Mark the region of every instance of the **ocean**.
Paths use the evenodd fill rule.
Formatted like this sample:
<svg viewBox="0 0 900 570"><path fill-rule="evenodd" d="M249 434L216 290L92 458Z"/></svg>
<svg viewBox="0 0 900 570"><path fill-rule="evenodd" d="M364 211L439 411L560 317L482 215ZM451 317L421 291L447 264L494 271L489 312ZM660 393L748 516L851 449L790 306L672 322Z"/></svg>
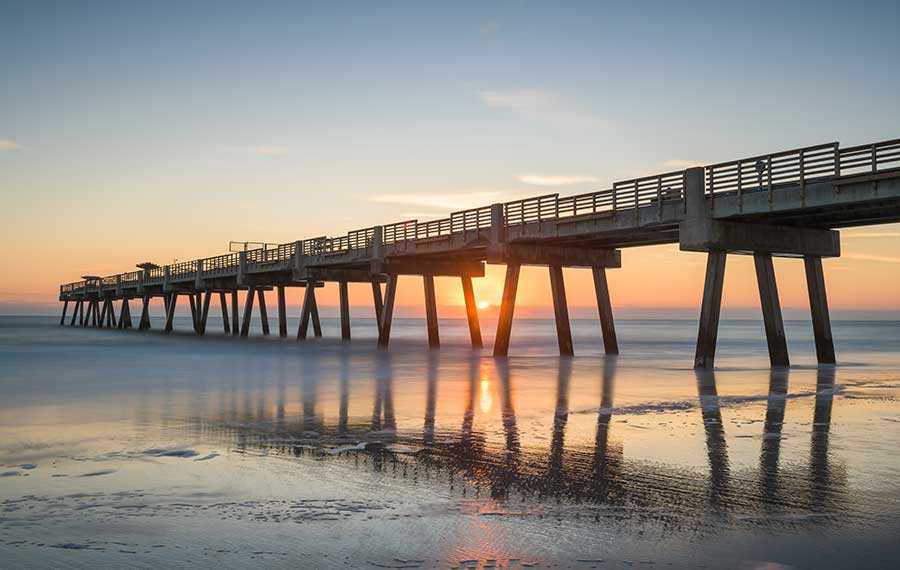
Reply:
<svg viewBox="0 0 900 570"><path fill-rule="evenodd" d="M323 319L324 338L295 342L296 319L287 339L261 336L258 322L247 339L225 337L211 316L206 338L191 334L189 318L176 317L176 332L166 335L155 318L152 332L60 326L56 317L0 317L0 568L494 568L717 568L764 569L897 568L900 562L900 321L834 321L838 366L816 366L810 322L786 321L792 368L770 370L761 320L722 320L715 372L696 373L692 368L697 323L691 320L618 320L620 357L604 357L597 320L573 320L576 357L559 358L553 320L516 319L508 359L470 348L465 320L441 320L441 350L428 349L424 319L395 319L390 350L376 349L374 320L353 319L353 342L341 342L338 321ZM487 347L496 323L482 323Z"/></svg>

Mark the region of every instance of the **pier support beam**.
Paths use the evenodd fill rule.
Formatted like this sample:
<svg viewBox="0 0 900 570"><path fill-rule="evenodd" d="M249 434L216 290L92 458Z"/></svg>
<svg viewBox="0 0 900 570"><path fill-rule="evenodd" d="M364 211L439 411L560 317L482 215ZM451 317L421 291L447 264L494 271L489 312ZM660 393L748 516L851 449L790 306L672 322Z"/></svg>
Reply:
<svg viewBox="0 0 900 570"><path fill-rule="evenodd" d="M268 336L270 333L269 323L265 298L264 289L258 287L257 294L262 330L264 336Z"/></svg>
<svg viewBox="0 0 900 570"><path fill-rule="evenodd" d="M426 318L429 346L431 348L436 348L440 347L439 328L434 281L434 275L423 275Z"/></svg>
<svg viewBox="0 0 900 570"><path fill-rule="evenodd" d="M70 323L70 326L74 326L77 317L82 309L83 301L80 300L75 302L75 304Z"/></svg>
<svg viewBox="0 0 900 570"><path fill-rule="evenodd" d="M372 286L374 306L377 329L380 331L381 327L381 321L383 309L383 298L381 284L373 281L371 284Z"/></svg>
<svg viewBox="0 0 900 570"><path fill-rule="evenodd" d="M349 298L348 283L345 281L338 282L339 288L340 319L341 321L341 334L342 340L350 340L351 338L350 316L349 309Z"/></svg>
<svg viewBox="0 0 900 570"><path fill-rule="evenodd" d="M234 288L231 292L232 314L231 318L232 318L231 332L233 336L237 336L239 333L240 324L239 323L239 309L238 290Z"/></svg>
<svg viewBox="0 0 900 570"><path fill-rule="evenodd" d="M499 315L497 332L494 344L493 356L508 356L509 344L516 297L518 281L520 272L520 265L517 263L509 263L507 267Z"/></svg>
<svg viewBox="0 0 900 570"><path fill-rule="evenodd" d="M398 275L394 274L389 274L387 280L384 301L382 309L379 329L378 346L386 348L389 343L393 312L397 286Z"/></svg>
<svg viewBox="0 0 900 570"><path fill-rule="evenodd" d="M789 366L789 359L782 315L778 294L771 253L755 253L754 258L761 305L771 366Z"/></svg>
<svg viewBox="0 0 900 570"><path fill-rule="evenodd" d="M127 297L123 297L120 309L119 320L116 328L122 329L131 328L132 324L130 314L129 300Z"/></svg>
<svg viewBox="0 0 900 570"><path fill-rule="evenodd" d="M255 288L249 287L245 302L243 316L243 321L241 326L240 337L247 337L249 333L249 329L252 316L253 301L255 293Z"/></svg>
<svg viewBox="0 0 900 570"><path fill-rule="evenodd" d="M152 296L145 295L142 300L142 308L141 315L138 328L139 331L150 329L149 304Z"/></svg>
<svg viewBox="0 0 900 570"><path fill-rule="evenodd" d="M167 311L165 327L165 332L171 332L173 329L173 322L175 311L177 304L178 293L173 292L168 295Z"/></svg>
<svg viewBox="0 0 900 570"><path fill-rule="evenodd" d="M191 311L192 323L193 329L195 333L199 333L199 317L197 304L193 293L188 293L189 302Z"/></svg>
<svg viewBox="0 0 900 570"><path fill-rule="evenodd" d="M303 303L301 310L301 315L297 338L299 340L303 340L307 338L310 321L312 321L314 336L318 338L322 336L321 328L315 294L315 283L311 281L306 283L306 286Z"/></svg>
<svg viewBox="0 0 900 570"><path fill-rule="evenodd" d="M198 332L201 335L205 335L210 304L212 295L212 291L206 291L203 300L203 306L201 314Z"/></svg>
<svg viewBox="0 0 900 570"><path fill-rule="evenodd" d="M705 282L701 308L699 328L695 359L695 368L713 368L715 355L719 319L726 261L726 252L721 250L709 250L708 257Z"/></svg>
<svg viewBox="0 0 900 570"><path fill-rule="evenodd" d="M467 276L462 276L461 281L467 316L472 346L479 349L483 346L479 320L471 277Z"/></svg>
<svg viewBox="0 0 900 570"><path fill-rule="evenodd" d="M836 362L827 300L821 256L805 256L804 261L816 349L818 362L823 364Z"/></svg>
<svg viewBox="0 0 900 570"><path fill-rule="evenodd" d="M605 353L609 355L614 355L619 354L618 346L607 278L605 268L601 267L592 267L593 277L598 306L598 310Z"/></svg>
<svg viewBox="0 0 900 570"><path fill-rule="evenodd" d="M60 326L64 325L66 317L67 309L68 309L69 301L65 299L60 322Z"/></svg>
<svg viewBox="0 0 900 570"><path fill-rule="evenodd" d="M278 286L277 289L278 314L279 330L279 337L284 338L287 336L287 322L286 311L285 290L285 286Z"/></svg>
<svg viewBox="0 0 900 570"><path fill-rule="evenodd" d="M550 265L549 270L551 289L558 340L559 351L561 356L572 356L574 352L570 323L567 306L567 302L563 275L561 266L557 265Z"/></svg>
<svg viewBox="0 0 900 570"><path fill-rule="evenodd" d="M230 325L229 321L227 300L225 292L219 292L219 299L221 308L224 332L226 335L230 333Z"/></svg>

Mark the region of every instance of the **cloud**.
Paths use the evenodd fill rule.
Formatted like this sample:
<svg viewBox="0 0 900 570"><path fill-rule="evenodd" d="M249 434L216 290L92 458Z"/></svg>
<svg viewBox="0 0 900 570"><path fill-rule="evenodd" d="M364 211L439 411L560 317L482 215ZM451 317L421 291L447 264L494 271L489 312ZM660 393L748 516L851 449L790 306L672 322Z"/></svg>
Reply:
<svg viewBox="0 0 900 570"><path fill-rule="evenodd" d="M841 232L841 239L866 238L895 238L900 237L900 232L880 232L876 231L874 232L863 232L853 233Z"/></svg>
<svg viewBox="0 0 900 570"><path fill-rule="evenodd" d="M14 140L10 139L0 139L0 152L5 151L9 151L16 150L22 148Z"/></svg>
<svg viewBox="0 0 900 570"><path fill-rule="evenodd" d="M900 263L900 257L863 254L842 254L841 259L851 259L856 260L877 262L896 263Z"/></svg>
<svg viewBox="0 0 900 570"><path fill-rule="evenodd" d="M261 145L251 146L231 146L225 147L227 151L234 152L267 156L277 156L289 154L289 149L285 146L266 144Z"/></svg>
<svg viewBox="0 0 900 570"><path fill-rule="evenodd" d="M525 174L518 177L522 183L540 186L557 186L597 182L597 178L592 176L582 175L551 175Z"/></svg>
<svg viewBox="0 0 900 570"><path fill-rule="evenodd" d="M490 107L558 128L565 129L573 129L596 128L602 126L602 122L590 112L581 108L555 91L535 88L524 89L491 90L481 91L478 96L484 104Z"/></svg>
<svg viewBox="0 0 900 570"><path fill-rule="evenodd" d="M678 159L671 159L663 161L662 165L668 168L679 169L684 169L698 166L702 166L705 164L703 162L697 161Z"/></svg>
<svg viewBox="0 0 900 570"><path fill-rule="evenodd" d="M419 193L383 194L368 198L371 202L395 204L425 208L431 208L448 212L477 207L487 206L493 203L507 201L522 197L525 193L503 190L472 190L468 191L445 193Z"/></svg>

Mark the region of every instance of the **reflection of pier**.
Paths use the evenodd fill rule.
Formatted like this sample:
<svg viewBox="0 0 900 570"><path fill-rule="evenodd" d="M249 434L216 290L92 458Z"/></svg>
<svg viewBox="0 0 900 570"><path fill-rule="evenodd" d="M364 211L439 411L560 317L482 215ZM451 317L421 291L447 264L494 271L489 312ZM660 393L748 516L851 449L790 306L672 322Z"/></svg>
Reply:
<svg viewBox="0 0 900 570"><path fill-rule="evenodd" d="M370 386L371 415L348 415L351 384L348 369L340 368L337 424L324 421L316 400L320 392L315 381L319 373L310 369L299 384L301 399L297 422L285 417L284 388L279 383L273 419L267 416L268 406L251 404L244 396L243 418L237 413L239 397L233 396L231 410L219 421L203 422L195 427L214 432L239 446L271 448L294 454L331 457L330 444L348 450L357 465L371 465L380 470L390 463L404 468L387 470L400 476L423 469L429 479L437 472L445 473L462 488L472 488L500 501L517 496L646 511L663 508L673 516L702 509L722 513L739 513L748 519L801 510L825 513L840 511L845 477L829 463L828 438L834 383L834 368L819 368L808 462L785 462L781 456L782 427L788 402L788 374L783 368L771 372L757 469L736 469L729 457L725 421L730 400L719 396L714 373L697 372L698 405L707 449L708 469L705 473L624 457L622 441L614 436L616 358L606 358L600 379L596 429L592 446L566 444L566 433L570 418L569 395L572 374L571 361L560 361L552 403L549 449L541 449L520 435L515 408L516 369L504 361L495 362L478 359L469 360L459 428L440 428L436 411L440 366L438 353L431 354L426 366L423 428L404 431L397 427L390 356L383 352L376 364ZM498 439L475 422L485 385L496 386L502 422L502 436ZM264 399L264 393L244 389L244 395ZM350 450L347 443L364 442ZM395 454L393 444L403 444Z"/></svg>

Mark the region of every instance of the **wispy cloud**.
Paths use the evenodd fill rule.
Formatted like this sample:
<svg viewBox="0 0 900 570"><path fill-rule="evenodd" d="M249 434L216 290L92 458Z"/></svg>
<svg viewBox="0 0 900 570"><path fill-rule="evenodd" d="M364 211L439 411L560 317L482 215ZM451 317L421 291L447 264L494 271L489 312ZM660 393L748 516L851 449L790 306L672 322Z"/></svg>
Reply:
<svg viewBox="0 0 900 570"><path fill-rule="evenodd" d="M535 88L523 89L489 90L479 92L479 97L485 105L559 128L568 129L596 128L602 126L602 122L590 112L582 108L559 93L551 90Z"/></svg>
<svg viewBox="0 0 900 570"><path fill-rule="evenodd" d="M690 160L676 159L665 160L662 164L667 168L680 169L684 169L697 166L702 166L705 164L703 162Z"/></svg>
<svg viewBox="0 0 900 570"><path fill-rule="evenodd" d="M471 190L451 193L436 192L432 193L421 193L383 194L371 197L369 201L373 202L395 204L440 210L446 212L489 205L493 203L511 200L521 197L525 193L505 190Z"/></svg>
<svg viewBox="0 0 900 570"><path fill-rule="evenodd" d="M856 260L877 262L896 263L900 263L900 257L890 256L886 256L863 254L842 254L841 259L851 259Z"/></svg>
<svg viewBox="0 0 900 570"><path fill-rule="evenodd" d="M551 175L529 174L524 174L519 176L519 180L523 183L540 186L559 186L586 183L592 183L597 181L597 177L585 175Z"/></svg>
<svg viewBox="0 0 900 570"><path fill-rule="evenodd" d="M872 232L861 232L855 233L841 232L842 239L867 238L895 238L900 237L900 232L881 232L876 231Z"/></svg>
<svg viewBox="0 0 900 570"><path fill-rule="evenodd" d="M251 146L228 146L224 148L228 151L240 153L261 155L266 156L274 156L285 155L289 153L288 147L278 145L266 144L261 145Z"/></svg>
<svg viewBox="0 0 900 570"><path fill-rule="evenodd" d="M0 152L5 151L9 151L16 150L22 148L14 140L10 139L0 139Z"/></svg>

